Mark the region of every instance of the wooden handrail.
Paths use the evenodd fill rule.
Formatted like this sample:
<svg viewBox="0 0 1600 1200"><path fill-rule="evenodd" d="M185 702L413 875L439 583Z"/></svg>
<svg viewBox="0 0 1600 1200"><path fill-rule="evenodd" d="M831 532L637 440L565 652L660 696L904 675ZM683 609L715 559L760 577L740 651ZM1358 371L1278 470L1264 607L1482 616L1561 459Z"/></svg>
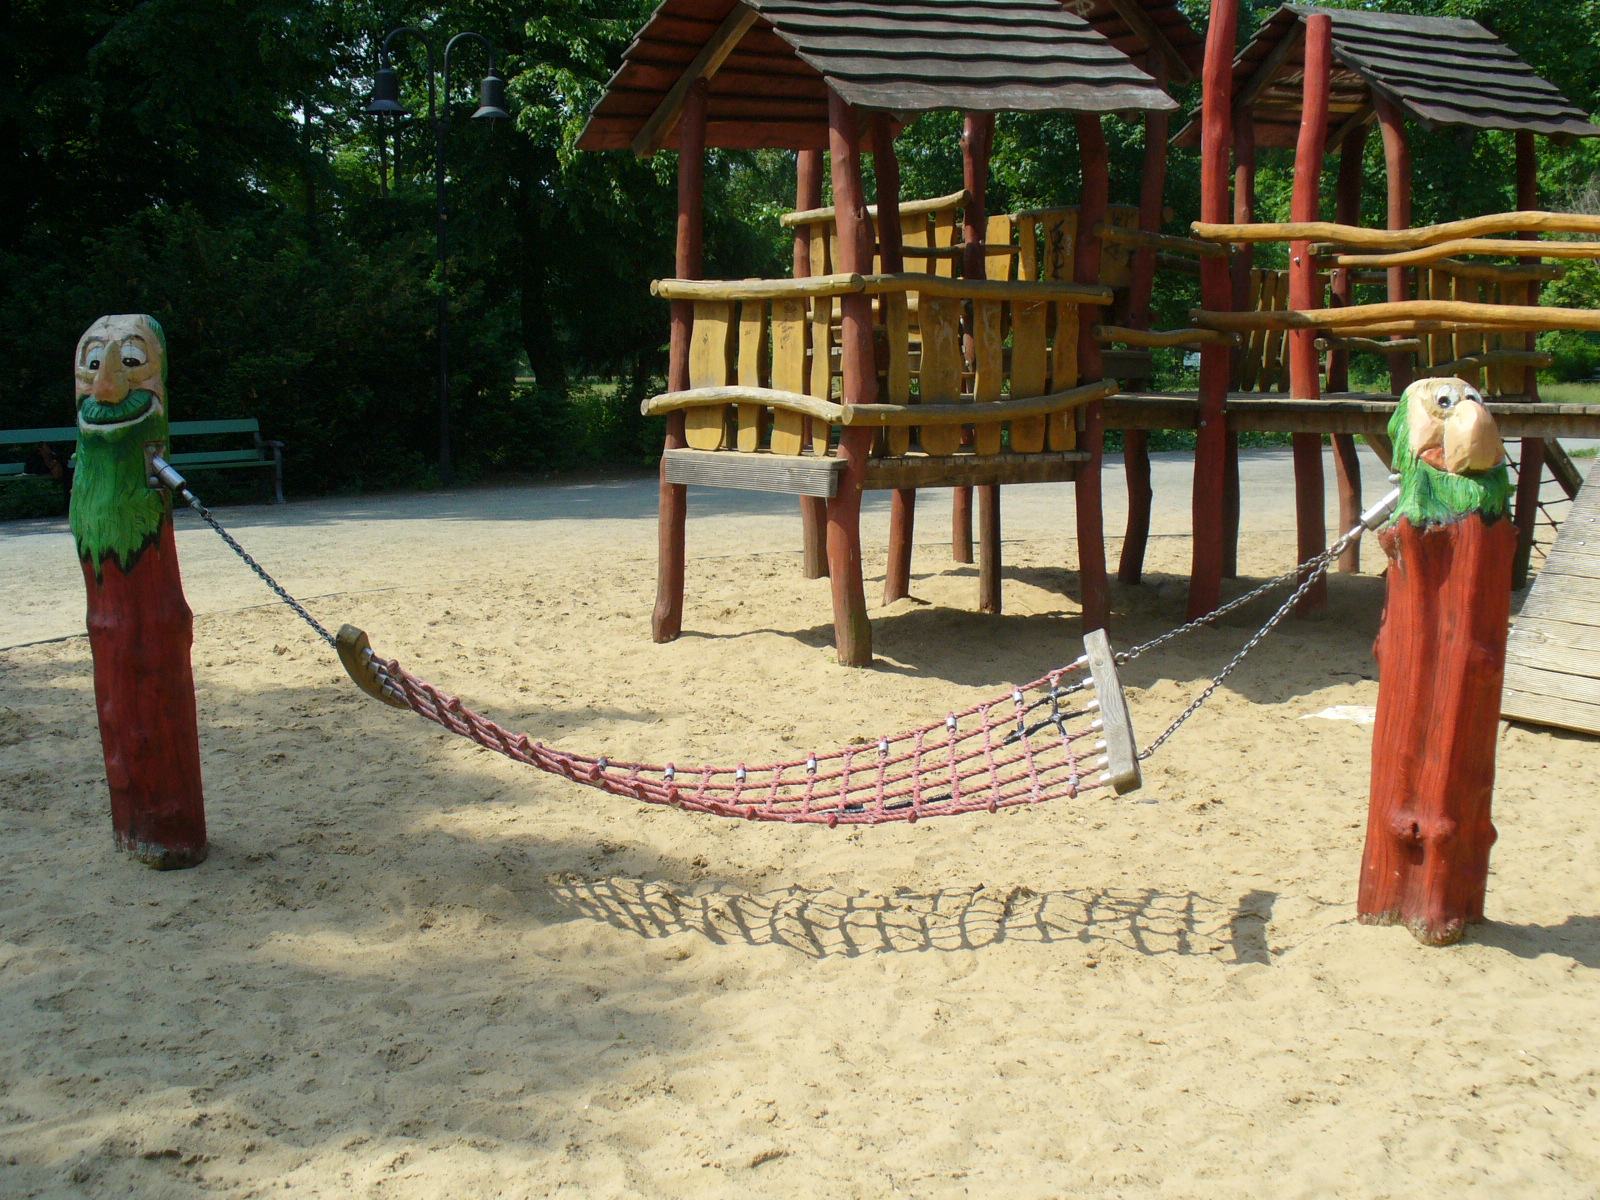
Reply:
<svg viewBox="0 0 1600 1200"><path fill-rule="evenodd" d="M1229 258L1231 253L1226 246L1216 243L1126 228L1109 223L1099 223L1094 227L1093 234L1102 240L1136 247L1168 251L1200 257Z"/></svg>
<svg viewBox="0 0 1600 1200"><path fill-rule="evenodd" d="M949 195L929 199L902 201L897 209L902 217L928 214L963 208L971 202L971 194L963 190ZM834 205L818 208L784 213L779 218L781 227L790 228L834 220L836 212ZM875 218L878 214L878 205L867 205L868 215Z"/></svg>
<svg viewBox="0 0 1600 1200"><path fill-rule="evenodd" d="M1120 388L1114 380L1103 380L1064 391L1028 398L977 403L910 405L877 404L849 405L777 389L742 386L710 387L663 394L641 402L641 413L653 415L702 406L725 404L756 404L784 409L843 426L891 427L956 425L1000 421L1051 414L1088 404L1116 394Z"/></svg>
<svg viewBox="0 0 1600 1200"><path fill-rule="evenodd" d="M1191 227L1195 237L1211 242L1252 243L1283 242L1297 240L1331 242L1354 247L1387 250L1405 250L1434 245L1445 241L1489 235L1534 232L1600 234L1600 216L1592 215L1528 211L1496 214L1430 226L1399 230L1376 230L1327 222L1304 222L1233 224L1194 222Z"/></svg>
<svg viewBox="0 0 1600 1200"><path fill-rule="evenodd" d="M1209 329L1194 328L1162 331L1143 330L1109 325L1095 325L1092 330L1093 335L1099 342L1154 348L1179 348L1209 344L1235 347L1241 343L1237 335Z"/></svg>
<svg viewBox="0 0 1600 1200"><path fill-rule="evenodd" d="M1551 306L1514 306L1451 301L1422 300L1298 311L1219 312L1193 308L1189 315L1199 326L1233 332L1314 329L1352 330L1367 326L1385 327L1399 322L1434 321L1481 325L1500 332L1569 330L1600 331L1600 311L1558 308Z"/></svg>
<svg viewBox="0 0 1600 1200"><path fill-rule="evenodd" d="M1500 282L1546 282L1564 279L1569 269L1564 265L1534 263L1507 265L1471 262L1459 259L1446 258L1430 265L1430 269L1442 271L1455 277ZM1356 284L1384 287L1387 283L1387 271L1363 270L1352 272Z"/></svg>
<svg viewBox="0 0 1600 1200"><path fill-rule="evenodd" d="M1392 339L1387 341L1356 336L1348 337L1329 336L1316 339L1315 347L1318 351L1339 350L1385 354L1416 352L1422 348L1422 342L1415 338Z"/></svg>
<svg viewBox="0 0 1600 1200"><path fill-rule="evenodd" d="M697 280L663 279L652 282L652 293L665 299L682 300L725 301L820 297L862 293L877 295L912 292L952 299L1035 300L1102 306L1113 303L1114 291L1106 286L1036 281L972 280L916 273L868 275L844 274L780 280Z"/></svg>
<svg viewBox="0 0 1600 1200"><path fill-rule="evenodd" d="M1479 238L1453 240L1415 249L1388 253L1356 254L1338 252L1335 247L1328 245L1312 246L1320 265L1343 268L1386 268L1433 264L1457 254L1493 255L1575 259L1600 259L1600 242L1517 241L1506 239Z"/></svg>
<svg viewBox="0 0 1600 1200"><path fill-rule="evenodd" d="M1471 370L1497 366L1529 367L1543 369L1551 367L1554 362L1553 356L1544 352L1521 350L1495 350L1467 356L1425 369L1432 372L1450 374L1465 370Z"/></svg>

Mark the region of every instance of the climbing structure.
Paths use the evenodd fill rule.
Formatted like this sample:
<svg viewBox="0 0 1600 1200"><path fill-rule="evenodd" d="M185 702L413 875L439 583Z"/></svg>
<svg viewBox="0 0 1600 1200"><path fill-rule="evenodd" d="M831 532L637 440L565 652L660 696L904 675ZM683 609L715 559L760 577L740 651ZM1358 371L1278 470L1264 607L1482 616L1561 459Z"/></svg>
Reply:
<svg viewBox="0 0 1600 1200"><path fill-rule="evenodd" d="M855 666L872 661L859 532L861 494L872 487L895 491L886 596L906 595L916 489L955 488L959 558L976 490L981 609L999 608L999 487L1005 483L1075 480L1085 627L1101 628L1108 616L1099 479L1101 403L1117 386L1106 379L1097 328L1118 298L1100 276L1107 257L1127 271L1132 252L1107 238L1109 173L1101 117L1113 112L1169 113L1175 106L1158 82L1171 68L1194 69L1198 42L1172 4L1091 4L1093 23L1053 0L932 0L912 6L881 0L667 0L637 37L578 143L585 149L679 150L678 277L657 282L656 293L673 302L670 390L644 406L669 418L662 468L661 561L654 636L669 641L681 631L685 566L684 515L689 485L749 487L801 496L810 574L831 576L838 661ZM794 280L701 281L701 173L706 146L791 148L799 152ZM990 219L984 202L995 113L1007 111L1075 112L1084 156L1084 200L1076 211L1041 214L1027 229ZM942 200L901 203L893 142L904 123L934 108L964 112L965 190ZM1161 216L1159 185L1153 198L1119 223L1153 232ZM878 202L869 208L862 185L862 151L873 154ZM836 204L822 207L822 149L826 148ZM1153 74L1137 66L1110 38L1142 53Z"/></svg>
<svg viewBox="0 0 1600 1200"><path fill-rule="evenodd" d="M1197 324L1250 337L1251 351L1264 339L1286 338L1289 372L1276 397L1264 400L1238 394L1238 370L1215 350L1194 403L1128 398L1129 415L1151 425L1199 426L1201 444L1195 484L1195 552L1190 608L1199 613L1214 604L1237 537L1233 440L1241 429L1295 433L1300 558L1324 544L1321 437L1332 434L1344 517L1359 511L1361 484L1352 436L1360 434L1383 453L1383 427L1400 391L1417 374L1457 375L1483 386L1504 433L1521 437L1518 576L1525 577L1545 465L1570 484L1575 476L1551 436L1599 431L1591 415L1569 406L1538 406L1536 370L1549 362L1532 347L1537 330L1586 327L1591 315L1537 307L1538 284L1561 274L1542 259L1596 257L1594 244L1542 244L1536 250L1474 235L1489 233L1536 239L1541 231L1593 232L1600 218L1538 213L1536 137L1596 137L1600 129L1483 26L1468 20L1284 4L1234 58L1237 0L1214 0L1202 110L1174 140L1202 147L1204 192L1198 236L1233 249L1228 272L1218 266L1206 289ZM1482 219L1488 223L1413 231L1408 121L1426 128L1509 131L1516 137L1518 213ZM1254 180L1258 151L1295 147L1294 224L1255 225ZM1387 232L1359 229L1361 163L1369 127L1381 129L1388 171ZM1266 304L1263 275L1251 271L1251 246L1277 241L1291 246L1286 295ZM1350 393L1349 355L1365 352L1387 355L1391 382L1388 394ZM1322 225L1317 184L1327 152L1341 154L1334 224Z"/></svg>

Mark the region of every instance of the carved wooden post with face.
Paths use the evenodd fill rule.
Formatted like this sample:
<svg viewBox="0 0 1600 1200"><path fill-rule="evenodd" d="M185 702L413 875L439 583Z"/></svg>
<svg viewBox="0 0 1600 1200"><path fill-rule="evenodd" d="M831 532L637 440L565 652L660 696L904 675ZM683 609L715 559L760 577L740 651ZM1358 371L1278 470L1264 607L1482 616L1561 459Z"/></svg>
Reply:
<svg viewBox="0 0 1600 1200"><path fill-rule="evenodd" d="M1458 379L1421 379L1407 388L1388 427L1402 490L1395 522L1380 538L1390 560L1385 614L1375 650L1380 670L1368 827L1357 908L1363 924L1404 924L1426 945L1447 945L1460 939L1467 924L1483 919L1490 850L1496 838L1490 811L1517 529L1509 518L1510 486L1500 434L1474 388Z"/></svg>
<svg viewBox="0 0 1600 1200"><path fill-rule="evenodd" d="M69 519L87 586L87 624L94 661L95 693L117 845L137 859L161 869L185 868L204 861L207 845L191 661L192 614L183 595L175 547L170 493L150 486L149 456L166 451L167 431L165 339L158 322L146 315L121 315L96 320L79 342L75 364L78 431L77 466Z"/></svg>

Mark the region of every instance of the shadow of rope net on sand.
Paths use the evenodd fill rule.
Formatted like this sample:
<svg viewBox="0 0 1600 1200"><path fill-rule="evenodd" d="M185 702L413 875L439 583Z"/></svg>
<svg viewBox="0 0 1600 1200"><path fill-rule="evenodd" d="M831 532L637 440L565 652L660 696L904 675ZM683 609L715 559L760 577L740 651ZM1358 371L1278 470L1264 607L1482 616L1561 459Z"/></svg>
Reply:
<svg viewBox="0 0 1600 1200"><path fill-rule="evenodd" d="M792 887L757 893L713 886L680 889L661 881L562 875L550 879L550 897L576 919L594 919L648 940L692 932L714 943L781 947L815 959L920 951L974 951L1010 942L1051 944L1075 942L1090 948L1112 944L1145 956L1219 954L1228 962L1270 962L1265 933L1276 895L1253 891L1232 905L1194 893L1165 893L1155 889L1080 889L1040 892L1027 888L944 888L932 891L898 889L889 894Z"/></svg>

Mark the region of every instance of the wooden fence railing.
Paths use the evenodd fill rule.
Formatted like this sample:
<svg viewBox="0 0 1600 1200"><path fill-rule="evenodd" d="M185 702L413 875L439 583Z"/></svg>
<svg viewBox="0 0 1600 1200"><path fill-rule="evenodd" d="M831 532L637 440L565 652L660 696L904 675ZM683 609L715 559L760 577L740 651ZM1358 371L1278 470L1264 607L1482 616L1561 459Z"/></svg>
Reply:
<svg viewBox="0 0 1600 1200"><path fill-rule="evenodd" d="M1080 306L1105 306L1114 298L1110 287L1064 283L966 280L910 273L897 275L830 275L791 280L710 281L662 280L652 286L657 296L692 303L688 391L657 396L642 405L646 413L684 410L687 443L691 449L827 455L837 430L851 425L880 426L876 457L905 455L915 446L928 455L955 455L967 430L976 455L1073 450L1077 441L1072 410L1115 391L1097 381L1080 387L1077 356ZM854 293L874 297L874 343L880 349L874 403L845 403L837 388L835 312L841 297Z"/></svg>

